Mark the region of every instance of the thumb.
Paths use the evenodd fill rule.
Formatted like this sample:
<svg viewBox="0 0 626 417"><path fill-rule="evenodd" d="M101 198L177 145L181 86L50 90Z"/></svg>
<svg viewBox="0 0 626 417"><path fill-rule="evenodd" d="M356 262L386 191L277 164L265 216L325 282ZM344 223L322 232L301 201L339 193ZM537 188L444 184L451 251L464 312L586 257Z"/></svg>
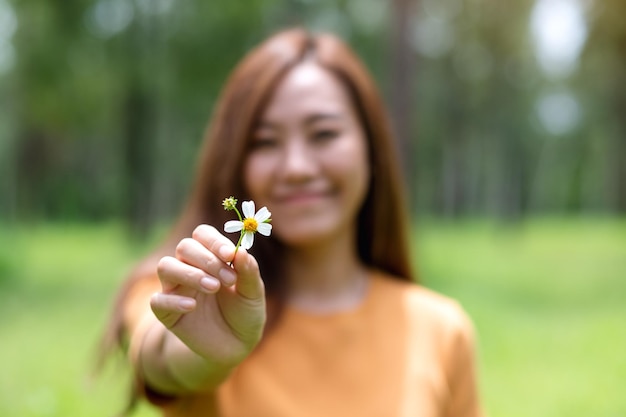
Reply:
<svg viewBox="0 0 626 417"><path fill-rule="evenodd" d="M255 258L244 249L240 247L233 261L233 266L238 276L236 287L236 292L243 297L254 300L260 298L264 298L265 294L264 289L264 285L260 275L258 264Z"/></svg>

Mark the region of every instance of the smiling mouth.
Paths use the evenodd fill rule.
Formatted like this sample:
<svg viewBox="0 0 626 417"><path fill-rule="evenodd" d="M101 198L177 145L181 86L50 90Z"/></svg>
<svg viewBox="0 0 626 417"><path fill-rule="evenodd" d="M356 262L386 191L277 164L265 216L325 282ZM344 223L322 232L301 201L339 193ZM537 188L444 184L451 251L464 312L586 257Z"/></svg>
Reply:
<svg viewBox="0 0 626 417"><path fill-rule="evenodd" d="M307 204L312 203L326 198L331 194L328 192L299 192L297 193L287 194L277 198L280 203L300 205L298 204Z"/></svg>

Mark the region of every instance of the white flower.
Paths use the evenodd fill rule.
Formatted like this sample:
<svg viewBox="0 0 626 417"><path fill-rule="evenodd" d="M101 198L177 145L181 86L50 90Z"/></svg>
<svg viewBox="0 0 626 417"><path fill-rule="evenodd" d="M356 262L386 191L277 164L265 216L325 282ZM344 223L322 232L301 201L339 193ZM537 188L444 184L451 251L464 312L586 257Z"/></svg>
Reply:
<svg viewBox="0 0 626 417"><path fill-rule="evenodd" d="M244 201L242 204L242 209L244 216L243 221L236 220L232 220L225 223L224 228L225 232L231 233L241 231L243 230L243 235L241 241L241 247L247 250L252 247L254 240L254 235L257 231L265 236L269 236L271 233L272 225L267 222L270 218L271 214L267 207L262 207L255 215L255 205L254 201Z"/></svg>

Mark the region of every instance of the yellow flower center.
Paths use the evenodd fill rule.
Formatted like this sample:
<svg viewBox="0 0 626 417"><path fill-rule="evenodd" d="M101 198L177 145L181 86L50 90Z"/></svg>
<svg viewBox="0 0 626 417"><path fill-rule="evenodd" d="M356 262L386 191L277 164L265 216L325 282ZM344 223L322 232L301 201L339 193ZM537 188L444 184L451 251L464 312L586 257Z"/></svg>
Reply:
<svg viewBox="0 0 626 417"><path fill-rule="evenodd" d="M245 218L243 222L243 227L246 232L255 232L257 231L258 225L257 221L253 218Z"/></svg>

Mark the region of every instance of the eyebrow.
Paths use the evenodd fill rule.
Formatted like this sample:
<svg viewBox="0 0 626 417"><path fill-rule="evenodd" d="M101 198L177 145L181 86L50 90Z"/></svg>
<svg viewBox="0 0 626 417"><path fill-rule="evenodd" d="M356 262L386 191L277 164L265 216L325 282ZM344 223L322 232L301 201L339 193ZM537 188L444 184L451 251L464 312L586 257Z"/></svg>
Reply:
<svg viewBox="0 0 626 417"><path fill-rule="evenodd" d="M327 120L339 120L344 117L343 113L338 112L334 113L316 113L306 117L304 121L304 125L310 125L320 121ZM261 120L258 124L256 128L276 128L277 124L270 121Z"/></svg>
<svg viewBox="0 0 626 417"><path fill-rule="evenodd" d="M305 124L309 125L321 120L329 120L327 119L334 120L340 119L344 116L343 115L342 113L317 113L307 117L305 120Z"/></svg>

